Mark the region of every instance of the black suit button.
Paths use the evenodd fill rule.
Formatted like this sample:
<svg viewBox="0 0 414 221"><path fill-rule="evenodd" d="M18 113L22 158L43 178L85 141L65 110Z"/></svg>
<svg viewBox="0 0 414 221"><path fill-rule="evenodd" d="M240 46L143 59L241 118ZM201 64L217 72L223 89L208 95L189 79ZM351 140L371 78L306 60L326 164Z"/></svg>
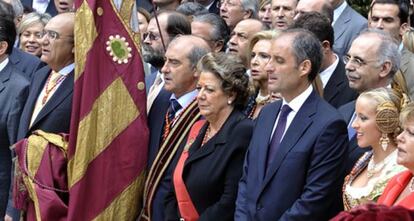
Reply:
<svg viewBox="0 0 414 221"><path fill-rule="evenodd" d="M263 208L262 204L259 203L258 205L257 203L256 210L260 210L263 209Z"/></svg>

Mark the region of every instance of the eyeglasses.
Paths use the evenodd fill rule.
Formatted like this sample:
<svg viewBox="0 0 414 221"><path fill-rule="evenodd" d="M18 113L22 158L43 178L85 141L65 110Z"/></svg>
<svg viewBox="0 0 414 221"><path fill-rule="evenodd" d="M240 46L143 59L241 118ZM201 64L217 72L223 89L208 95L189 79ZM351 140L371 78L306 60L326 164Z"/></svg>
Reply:
<svg viewBox="0 0 414 221"><path fill-rule="evenodd" d="M348 55L344 55L346 56L343 56L343 61L345 64L345 65L349 63L349 62L353 64L357 67L358 67L358 68L371 62L375 62L378 60L374 59L376 60L371 60L365 61L362 59L358 57L352 57Z"/></svg>
<svg viewBox="0 0 414 221"><path fill-rule="evenodd" d="M73 36L69 35L60 35L58 32L50 30L44 30L44 31L36 33L36 37L39 38L48 37L49 40L53 40L67 38L73 38Z"/></svg>
<svg viewBox="0 0 414 221"><path fill-rule="evenodd" d="M148 36L149 38L149 40L154 41L159 39L160 37L160 36L153 34L155 33L149 32L145 32L147 33L143 33L143 40L147 39Z"/></svg>

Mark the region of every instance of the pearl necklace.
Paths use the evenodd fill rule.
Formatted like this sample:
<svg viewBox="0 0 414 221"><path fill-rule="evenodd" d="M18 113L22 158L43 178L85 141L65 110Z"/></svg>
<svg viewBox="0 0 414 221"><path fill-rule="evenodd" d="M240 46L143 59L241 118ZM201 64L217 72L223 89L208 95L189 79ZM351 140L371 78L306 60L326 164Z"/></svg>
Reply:
<svg viewBox="0 0 414 221"><path fill-rule="evenodd" d="M372 178L375 174L379 173L392 158L391 156L392 154L391 152L385 159L378 163L374 163L373 156L371 158L368 164L367 169L367 176L368 178Z"/></svg>

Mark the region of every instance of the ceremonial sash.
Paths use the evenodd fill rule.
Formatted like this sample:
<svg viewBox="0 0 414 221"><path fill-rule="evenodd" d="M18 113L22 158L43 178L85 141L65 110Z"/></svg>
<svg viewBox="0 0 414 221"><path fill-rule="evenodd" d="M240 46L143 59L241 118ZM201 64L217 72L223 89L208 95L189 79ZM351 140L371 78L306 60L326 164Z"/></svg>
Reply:
<svg viewBox="0 0 414 221"><path fill-rule="evenodd" d="M15 151L17 156L16 167L16 173L13 192L15 207L24 211L26 220L35 220L39 221L46 220L66 220L67 212L68 189L66 172L67 164L67 154L68 136L43 132L37 129L29 138L19 141L15 146Z"/></svg>
<svg viewBox="0 0 414 221"><path fill-rule="evenodd" d="M187 190L186 186L182 177L185 162L189 155L188 151L191 146L195 140L206 120L200 120L194 124L191 130L182 154L180 158L174 171L173 180L178 207L180 212L181 217L186 221L198 221L199 215L195 207Z"/></svg>
<svg viewBox="0 0 414 221"><path fill-rule="evenodd" d="M144 190L144 206L143 210L141 214L141 220L151 220L151 213L152 203L154 195L163 176L165 171L169 165L181 143L182 143L187 136L192 126L201 116L197 105L196 99L194 99L187 108L184 109L176 121L173 128L168 133L163 141L155 159L149 171Z"/></svg>

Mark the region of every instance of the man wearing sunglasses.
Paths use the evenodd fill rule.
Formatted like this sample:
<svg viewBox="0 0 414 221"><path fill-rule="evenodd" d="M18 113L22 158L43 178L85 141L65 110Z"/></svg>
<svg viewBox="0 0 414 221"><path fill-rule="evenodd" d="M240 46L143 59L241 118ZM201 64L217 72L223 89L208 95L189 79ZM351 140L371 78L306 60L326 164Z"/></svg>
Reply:
<svg viewBox="0 0 414 221"><path fill-rule="evenodd" d="M147 32L143 34L142 45L142 55L145 62L144 65L151 66L148 68L150 73L146 73L145 81L147 90L147 111L148 113L154 101L163 87L163 78L160 71L164 64L165 58L165 51L172 39L179 35L187 35L191 34L191 25L187 17L177 12L171 11L165 11L157 15L160 29L158 29L156 18L152 16L147 28Z"/></svg>

